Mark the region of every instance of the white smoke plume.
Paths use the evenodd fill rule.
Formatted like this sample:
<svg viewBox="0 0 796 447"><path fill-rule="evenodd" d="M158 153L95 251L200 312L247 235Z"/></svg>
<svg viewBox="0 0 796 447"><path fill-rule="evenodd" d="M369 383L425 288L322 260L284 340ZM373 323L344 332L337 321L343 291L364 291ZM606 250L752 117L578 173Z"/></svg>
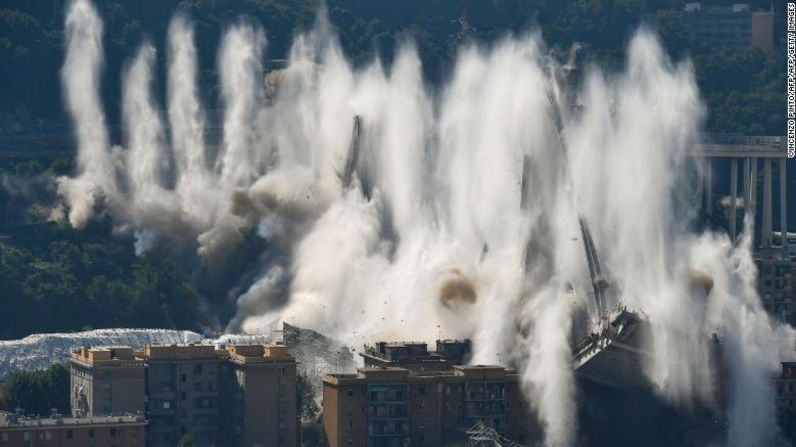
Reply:
<svg viewBox="0 0 796 447"><path fill-rule="evenodd" d="M223 152L220 158L221 172L220 185L227 193L238 187L244 187L251 184L261 170L262 160L258 160L258 155L265 151L263 147L254 147L256 136L256 127L264 98L262 60L265 43L265 37L262 31L250 25L243 24L233 28L226 33L223 39L218 61L222 94L225 108Z"/></svg>
<svg viewBox="0 0 796 447"><path fill-rule="evenodd" d="M732 445L764 444L774 437L772 375L780 359L792 357L794 332L767 319L755 291L750 241L734 246L723 235L693 233L681 192L689 142L693 141L704 113L689 62L671 63L650 31L640 30L630 43L624 71L607 74L592 66L579 89L565 77L572 64L558 64L536 34L508 37L492 45L462 47L448 83L436 90L425 83L420 59L412 43L403 44L388 67L376 60L357 70L348 62L322 13L313 31L296 36L286 68L264 73L265 34L255 24L233 24L221 40L218 61L224 117L222 145L214 156L204 139L206 121L198 95L193 30L188 18L176 16L168 32L168 140L150 87L155 49L145 43L124 77L124 120L128 136L120 165L129 183L121 194L115 184L114 165L98 99L101 23L87 1L75 0L67 17L68 44L64 75L67 102L78 132L80 174L61 181L61 190L76 228L88 221L94 196L105 194L121 204L107 208L118 224L135 230L141 250L159 240L194 238L199 255L210 265L224 264L252 234L262 239L266 247L255 266L259 273L237 298L237 314L228 325L230 331L267 332L283 321L332 335L354 346L377 339L434 339L440 336L474 338L474 362L516 365L550 446L576 444L576 397L570 335L577 328L598 323L577 218L586 218L612 283L611 310L621 303L651 321L650 358L644 372L661 396L676 405L715 404L716 374L709 341L715 332L721 339L730 380L729 440Z"/></svg>
<svg viewBox="0 0 796 447"><path fill-rule="evenodd" d="M186 17L178 15L173 18L168 31L168 116L170 124L171 147L174 153L178 181L175 189L179 198L182 213L199 228L209 228L214 218L213 207L213 197L206 195L214 179L213 173L208 168L208 159L205 141L205 119L199 97L197 83L197 56L195 47L193 26Z"/></svg>
<svg viewBox="0 0 796 447"><path fill-rule="evenodd" d="M709 324L725 341L725 366L731 372L729 388L729 426L728 441L730 445L775 445L776 423L775 408L772 404L775 394L772 379L778 370L781 359L791 359L795 356L793 340L796 336L792 327L773 323L763 309L754 286L757 272L750 254L752 229L748 218L740 243L734 246L725 235L708 234L700 236L692 245L689 255L691 264L711 274L714 284L709 312Z"/></svg>
<svg viewBox="0 0 796 447"><path fill-rule="evenodd" d="M685 161L687 146L693 139L702 111L691 68L687 63L671 66L654 37L643 30L630 44L626 72L612 83L596 72L588 76L583 97L583 112L573 125L568 136L577 204L587 217L609 271L613 272L624 303L649 315L655 335L652 341L653 362L648 365L648 373L655 384L676 401L711 389L708 383L707 344L702 342L710 335L704 331L705 297L690 296L688 266L684 259L691 237L685 229L685 222L676 221L675 191L679 174Z"/></svg>
<svg viewBox="0 0 796 447"><path fill-rule="evenodd" d="M93 214L96 201L105 194L112 195L117 191L114 160L109 150L109 139L99 93L99 79L103 61L102 46L103 24L92 4L87 0L72 0L65 22L65 30L67 46L66 57L61 74L66 105L73 120L78 145L77 176L72 178L63 177L58 179L59 194L63 196L69 208L68 219L75 228L81 228L85 226Z"/></svg>
<svg viewBox="0 0 796 447"><path fill-rule="evenodd" d="M138 253L148 250L156 243L158 230L169 226L171 222L180 217L174 212L176 198L173 191L168 190L164 187L169 167L167 149L161 117L151 93L153 69L156 51L149 43L143 43L138 53L123 75L123 122L126 136L127 196L130 205L127 209L135 226L136 236L136 249Z"/></svg>

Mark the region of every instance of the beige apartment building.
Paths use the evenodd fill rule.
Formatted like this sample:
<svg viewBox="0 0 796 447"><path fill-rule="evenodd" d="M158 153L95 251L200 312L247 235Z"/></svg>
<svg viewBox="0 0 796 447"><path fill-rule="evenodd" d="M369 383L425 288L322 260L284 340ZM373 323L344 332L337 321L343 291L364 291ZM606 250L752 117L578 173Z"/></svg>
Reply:
<svg viewBox="0 0 796 447"><path fill-rule="evenodd" d="M411 371L405 368L391 367L362 368L355 374L335 374L326 376L323 381L323 424L325 445L332 447L372 447L425 446L434 447L464 442L467 430L479 422L507 438L522 443L530 438L529 418L519 387L519 377L516 371L499 366L455 366L451 371Z"/></svg>
<svg viewBox="0 0 796 447"><path fill-rule="evenodd" d="M70 396L72 417L86 417L143 413L145 405L145 361L135 357L132 349L128 347L104 347L102 348L83 348L71 354L70 363Z"/></svg>
<svg viewBox="0 0 796 447"><path fill-rule="evenodd" d="M245 345L219 349L211 345L152 345L137 353L126 347L84 348L73 353L70 360L73 414L91 417L141 413L149 421L146 437L148 447L174 447L185 435L192 435L197 446L296 446L297 442L296 362L284 346Z"/></svg>
<svg viewBox="0 0 796 447"><path fill-rule="evenodd" d="M83 417L79 418L65 417L55 414L47 418L25 418L12 413L0 412L0 447L105 447L109 446L122 447L144 447L146 422L142 415L109 417Z"/></svg>

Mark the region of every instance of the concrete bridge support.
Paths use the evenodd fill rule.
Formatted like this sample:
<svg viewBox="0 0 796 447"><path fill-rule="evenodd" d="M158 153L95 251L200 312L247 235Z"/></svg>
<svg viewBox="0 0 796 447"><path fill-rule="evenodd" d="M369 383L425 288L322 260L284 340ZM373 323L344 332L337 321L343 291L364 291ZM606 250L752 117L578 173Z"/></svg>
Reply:
<svg viewBox="0 0 796 447"><path fill-rule="evenodd" d="M764 159L763 208L761 236L761 246L765 248L772 246L772 218L773 214L772 207L772 164L770 159Z"/></svg>
<svg viewBox="0 0 796 447"><path fill-rule="evenodd" d="M780 223L781 245L787 250L788 246L787 239L787 180L786 171L787 159L783 157L780 161L780 173L779 177L780 185Z"/></svg>

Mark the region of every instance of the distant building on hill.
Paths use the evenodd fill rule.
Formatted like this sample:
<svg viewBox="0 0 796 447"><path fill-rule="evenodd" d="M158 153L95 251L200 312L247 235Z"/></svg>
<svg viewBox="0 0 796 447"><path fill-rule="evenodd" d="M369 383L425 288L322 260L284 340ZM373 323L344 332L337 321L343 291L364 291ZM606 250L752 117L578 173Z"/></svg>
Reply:
<svg viewBox="0 0 796 447"><path fill-rule="evenodd" d="M753 12L748 4L742 3L735 4L729 8L705 7L699 2L685 3L685 13L688 26L694 34L697 44L721 48L733 51L741 51L751 47L759 48L768 54L774 51L774 11L762 12Z"/></svg>

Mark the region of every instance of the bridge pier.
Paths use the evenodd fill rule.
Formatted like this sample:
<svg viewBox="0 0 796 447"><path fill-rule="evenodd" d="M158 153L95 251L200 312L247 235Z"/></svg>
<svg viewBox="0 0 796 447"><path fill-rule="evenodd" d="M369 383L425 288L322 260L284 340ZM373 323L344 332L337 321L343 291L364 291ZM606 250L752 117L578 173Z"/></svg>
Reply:
<svg viewBox="0 0 796 447"><path fill-rule="evenodd" d="M749 158L744 158L743 173L743 201L744 205L745 215L749 214L750 195L749 192L750 181L751 159Z"/></svg>
<svg viewBox="0 0 796 447"><path fill-rule="evenodd" d="M705 182L705 210L708 215L712 215L712 159L707 157L706 161Z"/></svg>
<svg viewBox="0 0 796 447"><path fill-rule="evenodd" d="M750 180L749 191L749 210L751 222L753 244L754 246L754 238L756 214L757 185L758 159L754 157L750 158L751 164Z"/></svg>
<svg viewBox="0 0 796 447"><path fill-rule="evenodd" d="M772 221L773 217L772 208L772 168L771 159L767 158L764 161L764 173L763 196L763 208L761 241L762 247L767 248L772 245Z"/></svg>
<svg viewBox="0 0 796 447"><path fill-rule="evenodd" d="M758 163L762 159L762 201L759 238L753 241L754 248L770 248L774 245L773 200L773 175L772 170L777 168L771 165L779 161L779 200L777 205L780 213L777 227L783 235L777 245L787 249L787 166L785 138L780 136L752 136L707 134L702 137L702 141L695 144L690 148L690 155L704 159L704 183L700 182L700 202L704 204L706 215L712 215L714 167L713 159L730 159L730 200L728 232L733 241L739 235L737 210L738 194L738 161L743 163L742 199L746 218L750 219L750 227L754 230L757 225L758 172L761 168Z"/></svg>
<svg viewBox="0 0 796 447"><path fill-rule="evenodd" d="M780 223L781 245L787 251L788 246L787 237L787 196L786 192L787 188L786 173L786 167L787 159L783 157L780 161L780 173L779 177L780 185Z"/></svg>

